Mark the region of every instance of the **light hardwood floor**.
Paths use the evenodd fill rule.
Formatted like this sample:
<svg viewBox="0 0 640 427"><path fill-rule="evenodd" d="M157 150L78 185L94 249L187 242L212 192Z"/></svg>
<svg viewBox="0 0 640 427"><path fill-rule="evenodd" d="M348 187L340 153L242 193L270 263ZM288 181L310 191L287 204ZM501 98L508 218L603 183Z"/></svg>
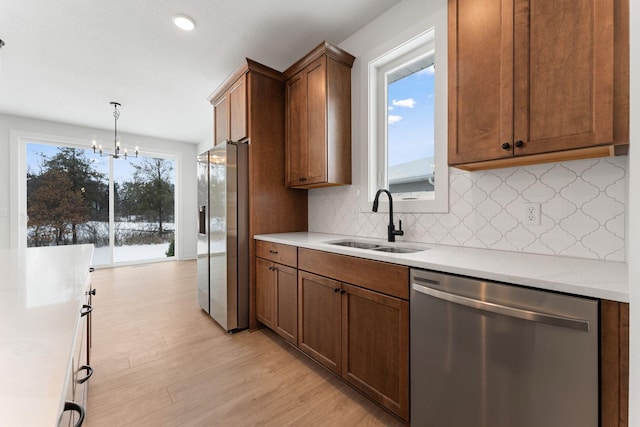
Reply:
<svg viewBox="0 0 640 427"><path fill-rule="evenodd" d="M234 335L227 335L196 303L196 261L183 261L99 270L92 273L92 282L98 293L93 299L93 341L91 364L95 372L89 383L88 417L85 425L91 427L110 426L398 426L402 423L310 360L271 331L264 329L254 332L243 331Z"/></svg>

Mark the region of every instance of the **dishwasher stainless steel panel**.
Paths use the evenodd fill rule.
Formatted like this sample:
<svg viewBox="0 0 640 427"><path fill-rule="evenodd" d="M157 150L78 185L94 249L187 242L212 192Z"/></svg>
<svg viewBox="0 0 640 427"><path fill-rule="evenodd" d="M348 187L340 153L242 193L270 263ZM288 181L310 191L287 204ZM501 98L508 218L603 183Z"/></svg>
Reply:
<svg viewBox="0 0 640 427"><path fill-rule="evenodd" d="M599 414L598 385L598 300L414 269L411 274L410 316L411 322L411 424L415 426L463 427L535 427L597 427Z"/></svg>

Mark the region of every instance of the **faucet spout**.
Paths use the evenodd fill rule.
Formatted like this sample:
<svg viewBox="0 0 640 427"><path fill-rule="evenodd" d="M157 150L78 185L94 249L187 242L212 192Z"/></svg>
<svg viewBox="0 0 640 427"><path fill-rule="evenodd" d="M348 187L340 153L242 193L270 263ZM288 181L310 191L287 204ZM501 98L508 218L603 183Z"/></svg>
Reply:
<svg viewBox="0 0 640 427"><path fill-rule="evenodd" d="M389 213L388 236L388 242L395 242L395 236L400 236L404 235L402 228L402 223L399 219L399 227L396 231L393 219L393 201L391 193L386 189L379 189L376 194L374 200L372 208L373 213L378 211L379 200L380 194L384 193L388 196L389 202Z"/></svg>

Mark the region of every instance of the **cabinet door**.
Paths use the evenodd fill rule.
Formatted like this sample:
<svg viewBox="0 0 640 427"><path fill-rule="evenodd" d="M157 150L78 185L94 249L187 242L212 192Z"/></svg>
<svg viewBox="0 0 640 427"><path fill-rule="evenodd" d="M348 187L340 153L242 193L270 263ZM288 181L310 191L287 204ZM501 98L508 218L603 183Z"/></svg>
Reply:
<svg viewBox="0 0 640 427"><path fill-rule="evenodd" d="M448 0L449 26L449 69L448 83L449 97L448 160L451 165L509 157L513 154L513 0Z"/></svg>
<svg viewBox="0 0 640 427"><path fill-rule="evenodd" d="M409 409L409 309L407 301L402 300L342 283L342 289L346 291L342 301L342 342L343 352L342 375L345 379L401 418L408 420Z"/></svg>
<svg viewBox="0 0 640 427"><path fill-rule="evenodd" d="M515 0L516 6L515 38L515 125L514 140L524 142L520 147L516 146L513 153L520 155L540 153L593 146L613 142L614 20L614 0L585 0L577 2L573 0Z"/></svg>
<svg viewBox="0 0 640 427"><path fill-rule="evenodd" d="M276 305L276 275L274 263L264 260L260 258L256 258L256 318L267 327L274 329L275 325Z"/></svg>
<svg viewBox="0 0 640 427"><path fill-rule="evenodd" d="M277 275L276 286L276 306L275 331L294 345L297 345L298 331L298 300L297 296L298 292L297 275L297 270L283 265L276 264L276 271Z"/></svg>
<svg viewBox="0 0 640 427"><path fill-rule="evenodd" d="M341 307L340 282L300 271L298 277L299 325L299 348L326 367L340 375L342 368L341 345Z"/></svg>
<svg viewBox="0 0 640 427"><path fill-rule="evenodd" d="M306 123L307 119L306 98L306 75L303 70L288 80L285 87L286 103L286 113L285 117L286 123L286 165L285 176L287 187L293 187L305 184L306 177L307 149L307 130Z"/></svg>
<svg viewBox="0 0 640 427"><path fill-rule="evenodd" d="M226 93L214 103L214 145L217 145L226 141L229 139L228 130L228 98Z"/></svg>
<svg viewBox="0 0 640 427"><path fill-rule="evenodd" d="M229 137L231 141L238 142L248 137L247 130L247 122L246 81L246 75L242 75L237 81L229 90L228 96L229 102Z"/></svg>
<svg viewBox="0 0 640 427"><path fill-rule="evenodd" d="M326 55L308 65L303 71L306 75L307 105L307 139L306 168L305 175L306 179L305 184L313 184L327 182L327 70Z"/></svg>

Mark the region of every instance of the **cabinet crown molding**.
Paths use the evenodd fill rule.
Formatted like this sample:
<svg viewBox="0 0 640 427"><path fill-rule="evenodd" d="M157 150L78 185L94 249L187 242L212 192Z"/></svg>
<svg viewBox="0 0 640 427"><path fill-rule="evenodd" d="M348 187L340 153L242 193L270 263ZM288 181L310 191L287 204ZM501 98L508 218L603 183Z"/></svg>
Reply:
<svg viewBox="0 0 640 427"><path fill-rule="evenodd" d="M355 57L342 49L327 42L323 41L302 58L285 70L283 74L286 80L288 79L303 69L309 64L324 55L343 63L349 67L352 67Z"/></svg>
<svg viewBox="0 0 640 427"><path fill-rule="evenodd" d="M252 72L258 73L277 80L284 81L285 79L283 73L248 58L245 58L242 64L221 83L212 93L207 99L212 105L222 95L243 75L251 71Z"/></svg>

